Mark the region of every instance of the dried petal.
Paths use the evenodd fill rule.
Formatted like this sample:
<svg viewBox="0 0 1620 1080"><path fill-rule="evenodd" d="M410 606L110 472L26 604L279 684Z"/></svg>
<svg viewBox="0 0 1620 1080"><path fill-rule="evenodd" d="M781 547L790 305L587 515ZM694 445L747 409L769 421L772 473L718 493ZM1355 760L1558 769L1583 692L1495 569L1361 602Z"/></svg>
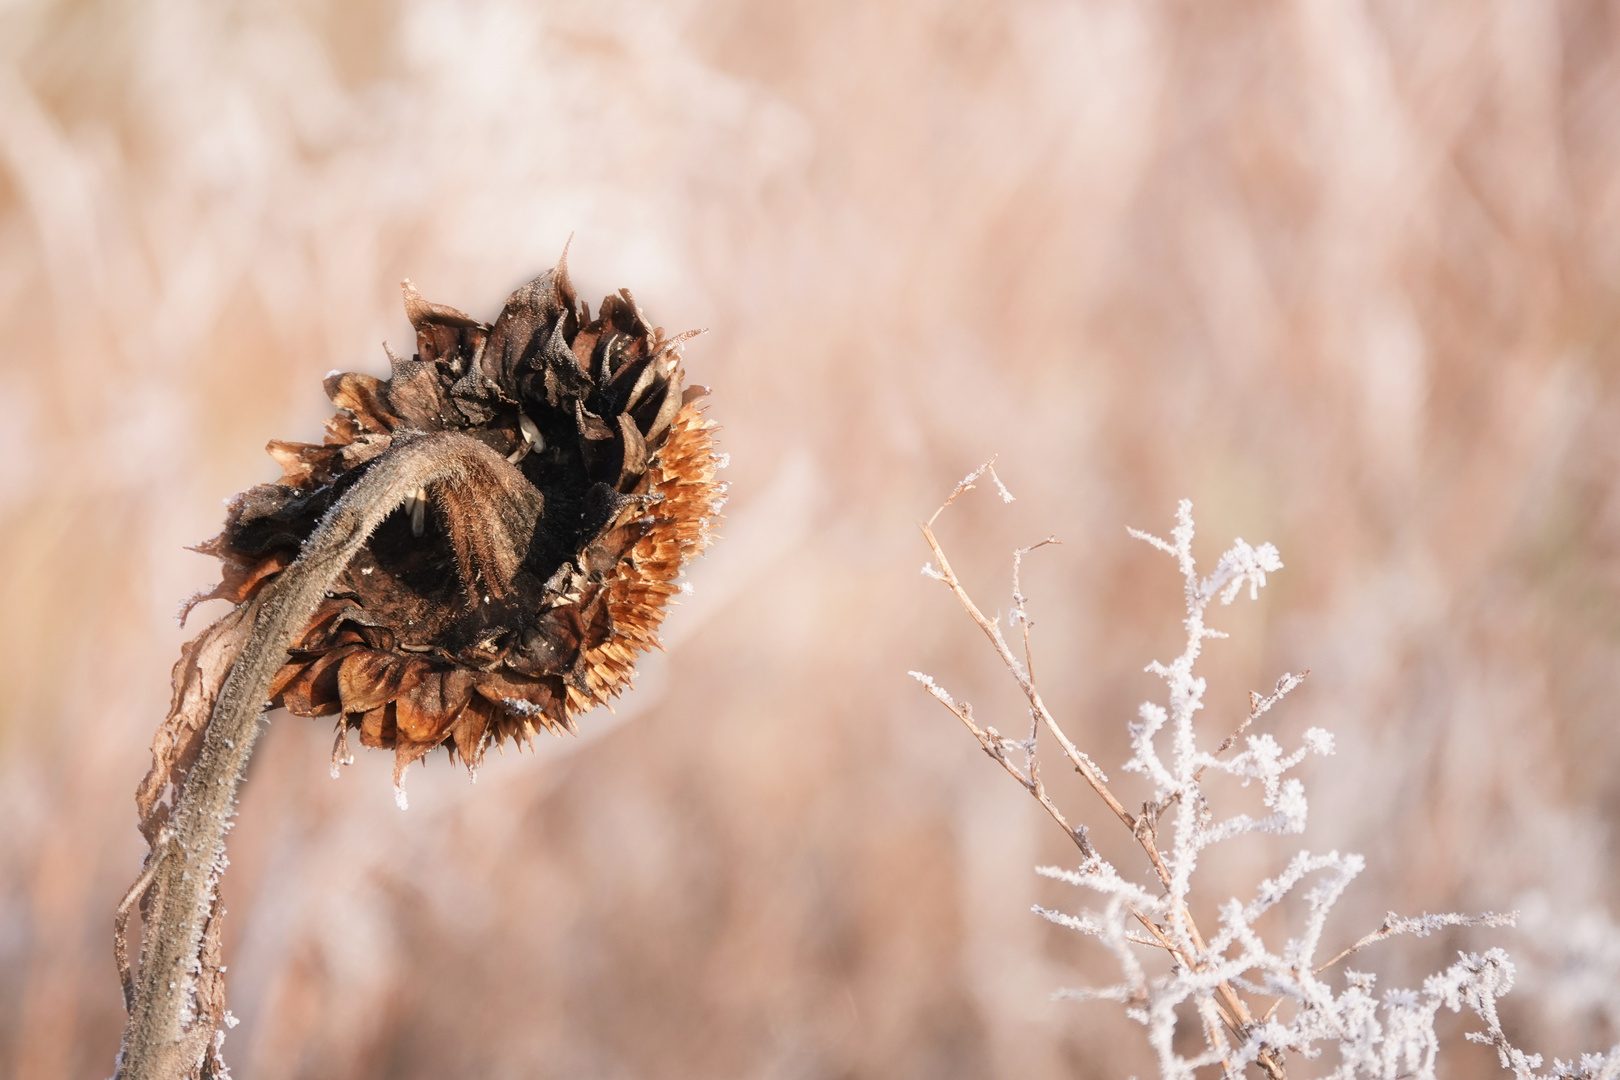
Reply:
<svg viewBox="0 0 1620 1080"><path fill-rule="evenodd" d="M311 717L329 715L338 711L340 706L339 683L340 664L359 646L349 645L323 654L289 682L279 696L282 705L296 715Z"/></svg>
<svg viewBox="0 0 1620 1080"><path fill-rule="evenodd" d="M387 385L373 376L357 373L342 373L327 377L324 387L331 401L340 408L349 411L364 430L379 433L391 431L399 420L387 409Z"/></svg>
<svg viewBox="0 0 1620 1080"><path fill-rule="evenodd" d="M430 671L414 686L402 693L396 702L398 710L397 722L401 734L413 740L437 743L471 698L473 685L473 674L460 669Z"/></svg>
<svg viewBox="0 0 1620 1080"><path fill-rule="evenodd" d="M338 676L338 685L344 713L366 713L390 701L419 684L430 668L428 663L420 658L373 650L352 652L344 661Z"/></svg>

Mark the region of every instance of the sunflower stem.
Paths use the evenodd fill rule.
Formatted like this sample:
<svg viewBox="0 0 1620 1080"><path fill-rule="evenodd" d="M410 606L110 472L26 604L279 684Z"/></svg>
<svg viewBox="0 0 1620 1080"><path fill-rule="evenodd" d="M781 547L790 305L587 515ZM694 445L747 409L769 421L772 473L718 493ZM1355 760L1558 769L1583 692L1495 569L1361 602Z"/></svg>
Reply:
<svg viewBox="0 0 1620 1080"><path fill-rule="evenodd" d="M250 635L219 691L197 760L188 773L170 821L154 844L132 897L145 894L146 932L116 1075L117 1080L186 1080L217 1075L220 1026L225 1014L219 950L219 878L225 866L225 841L241 780L255 742L273 680L329 588L386 517L428 484L464 490L460 505L478 505L491 478L517 471L502 455L472 437L452 431L400 437L333 506L304 543L297 559L268 586ZM451 530L481 527L482 522L451 522Z"/></svg>

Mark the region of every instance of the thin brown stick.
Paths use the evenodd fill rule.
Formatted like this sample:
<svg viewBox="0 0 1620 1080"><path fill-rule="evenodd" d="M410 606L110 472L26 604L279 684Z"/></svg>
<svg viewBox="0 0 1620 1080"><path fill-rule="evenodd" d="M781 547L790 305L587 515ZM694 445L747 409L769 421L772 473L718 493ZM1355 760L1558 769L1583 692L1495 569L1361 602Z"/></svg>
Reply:
<svg viewBox="0 0 1620 1080"><path fill-rule="evenodd" d="M1072 764L1116 816L1129 828L1134 829L1135 819L1119 800L1113 795L1092 763L1059 728L1024 669L1014 656L995 623L984 615L960 583L929 524L924 524L921 531L940 565L939 577L951 590L967 613L986 635L1005 665L1014 675L1036 715L1057 740ZM1155 850L1150 854L1162 882L1168 887L1170 874Z"/></svg>
<svg viewBox="0 0 1620 1080"><path fill-rule="evenodd" d="M1371 932L1328 960L1313 969L1313 973L1319 975L1342 960L1363 948L1399 933L1390 927L1387 923L1378 930Z"/></svg>
<svg viewBox="0 0 1620 1080"><path fill-rule="evenodd" d="M1217 747L1212 756L1218 756L1230 749L1248 728L1261 716L1310 676L1311 671L1307 669L1298 675L1286 674L1279 678L1271 695L1263 697L1257 692L1250 691L1250 711L1242 723ZM1201 780L1209 765L1205 765L1194 774L1194 782Z"/></svg>
<svg viewBox="0 0 1620 1080"><path fill-rule="evenodd" d="M927 691L958 718L980 744L985 753L999 764L1022 786L1033 795L1078 846L1085 857L1090 858L1096 854L1082 830L1075 829L1047 795L1032 762L1030 774L1026 775L1009 758L1006 751L1009 741L993 728L980 728L973 719L970 706L955 701L941 688L929 681L925 684Z"/></svg>
<svg viewBox="0 0 1620 1080"><path fill-rule="evenodd" d="M1369 933L1314 969L1314 974L1319 974L1361 949L1391 937L1412 933L1422 936L1438 928L1434 923L1426 922L1433 916L1424 916L1414 919L1402 919L1390 912L1378 929ZM1483 926L1494 927L1515 925L1517 913L1501 914L1486 913L1479 916L1440 916L1438 926Z"/></svg>
<svg viewBox="0 0 1620 1080"><path fill-rule="evenodd" d="M1078 846L1084 858L1094 858L1097 854L1083 830L1073 827L1047 794L1032 760L1028 776L1007 757L1006 748L1008 741L993 728L980 728L972 718L971 708L964 703L957 703L936 685L925 684L928 691L962 722L979 742L985 753L999 764L1031 794ZM1134 942L1163 948L1181 963L1187 963L1185 956L1145 914L1133 908L1130 913L1153 935L1152 939L1129 937Z"/></svg>
<svg viewBox="0 0 1620 1080"><path fill-rule="evenodd" d="M1021 566L1023 556L1042 547L1062 543L1054 535L1047 538L1033 545L1015 550L1013 561L1013 597L1014 609L1021 627L1025 657L1025 669L1032 683L1035 678L1032 655L1030 634L1032 623L1027 614L1026 601L1021 589Z"/></svg>

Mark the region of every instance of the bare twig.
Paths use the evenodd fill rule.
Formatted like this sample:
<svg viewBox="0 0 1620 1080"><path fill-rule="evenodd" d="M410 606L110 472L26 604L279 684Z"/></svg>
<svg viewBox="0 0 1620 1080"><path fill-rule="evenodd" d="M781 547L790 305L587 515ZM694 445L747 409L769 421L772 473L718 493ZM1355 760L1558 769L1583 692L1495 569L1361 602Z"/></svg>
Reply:
<svg viewBox="0 0 1620 1080"><path fill-rule="evenodd" d="M1047 538L1033 545L1015 550L1013 556L1013 586L1012 590L1013 606L1009 621L1018 623L1022 631L1026 670L1033 683L1034 673L1030 641L1030 633L1033 623L1027 612L1027 602L1021 588L1021 566L1023 556L1042 547L1062 543L1054 535ZM1032 742L1035 735L1032 731Z"/></svg>
<svg viewBox="0 0 1620 1080"><path fill-rule="evenodd" d="M1008 747L1020 745L1002 736L993 728L982 728L973 720L971 707L965 703L958 703L929 677L913 670L910 674L924 684L926 690L958 718L980 744L986 754L998 763L1022 786L1034 796L1058 824L1064 829L1086 858L1095 857L1096 853L1083 829L1072 826L1048 796L1032 761L1029 773L1022 772L1008 757Z"/></svg>
<svg viewBox="0 0 1620 1080"><path fill-rule="evenodd" d="M1297 675L1285 673L1276 683L1272 694L1263 697L1257 692L1250 692L1251 709L1245 719L1216 749L1213 756L1217 757L1229 750L1244 733L1257 719L1308 678L1311 673L1308 669ZM1201 779L1207 769L1207 765L1198 770L1194 777L1195 781Z"/></svg>
<svg viewBox="0 0 1620 1080"><path fill-rule="evenodd" d="M964 478L941 505L936 510L926 525L931 526L938 516L960 496L975 488L975 481L987 474L991 476L1004 502L1011 503L1014 498L996 474L993 467L999 455L994 455L978 468Z"/></svg>

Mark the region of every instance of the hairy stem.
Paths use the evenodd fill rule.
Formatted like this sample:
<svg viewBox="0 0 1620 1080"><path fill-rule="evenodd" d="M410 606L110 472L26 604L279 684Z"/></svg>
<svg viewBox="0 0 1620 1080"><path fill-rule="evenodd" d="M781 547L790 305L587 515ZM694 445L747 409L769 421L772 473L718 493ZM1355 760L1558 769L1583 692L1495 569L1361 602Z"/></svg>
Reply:
<svg viewBox="0 0 1620 1080"><path fill-rule="evenodd" d="M214 1059L215 1034L223 1012L217 957L217 887L237 790L255 742L272 681L331 585L384 519L418 489L437 484L474 498L486 498L489 477L511 480L516 471L498 452L467 435L447 431L399 438L321 520L296 559L269 587L248 640L219 692L196 763L190 770L169 823L153 849L142 879L150 881L147 928L116 1080L176 1080L202 1075Z"/></svg>

